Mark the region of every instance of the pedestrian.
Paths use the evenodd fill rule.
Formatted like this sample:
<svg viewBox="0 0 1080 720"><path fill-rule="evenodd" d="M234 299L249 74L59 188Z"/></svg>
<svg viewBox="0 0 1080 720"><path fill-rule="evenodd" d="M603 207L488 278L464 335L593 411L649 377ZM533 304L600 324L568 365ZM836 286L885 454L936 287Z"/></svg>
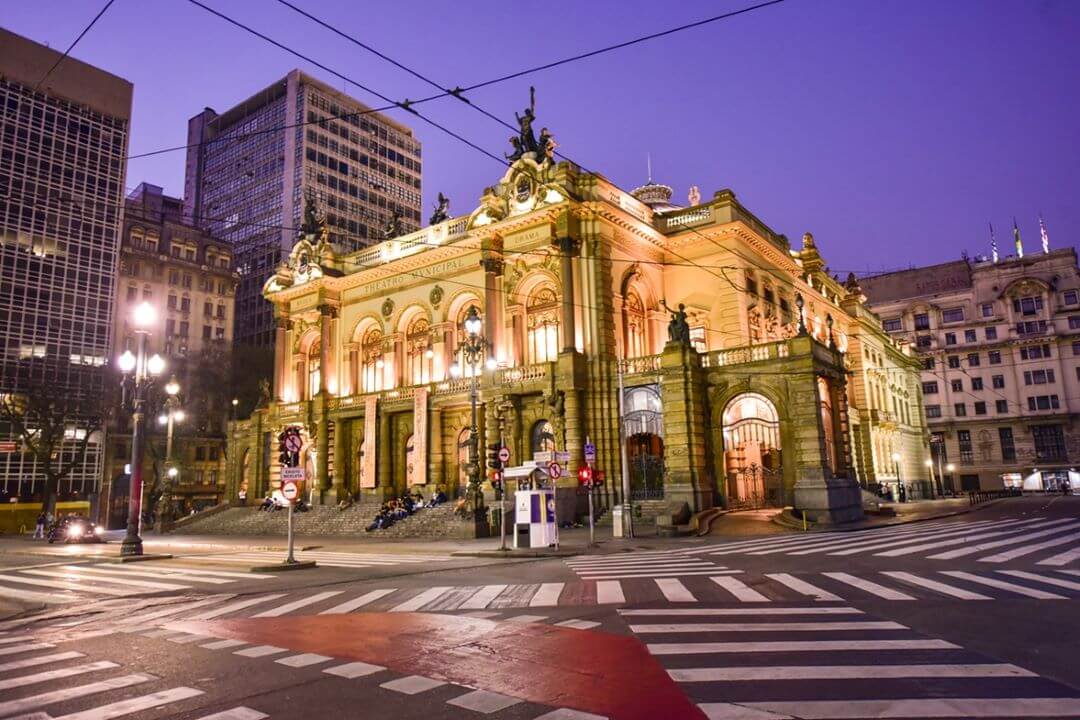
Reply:
<svg viewBox="0 0 1080 720"><path fill-rule="evenodd" d="M32 539L45 538L45 529L47 516L44 510L37 516L35 530Z"/></svg>
<svg viewBox="0 0 1080 720"><path fill-rule="evenodd" d="M907 498L906 487L905 485L900 485L899 490L899 500L901 503L905 503Z"/></svg>
<svg viewBox="0 0 1080 720"><path fill-rule="evenodd" d="M242 487L238 492L238 496L239 502L241 506L246 506L247 492L246 488Z"/></svg>

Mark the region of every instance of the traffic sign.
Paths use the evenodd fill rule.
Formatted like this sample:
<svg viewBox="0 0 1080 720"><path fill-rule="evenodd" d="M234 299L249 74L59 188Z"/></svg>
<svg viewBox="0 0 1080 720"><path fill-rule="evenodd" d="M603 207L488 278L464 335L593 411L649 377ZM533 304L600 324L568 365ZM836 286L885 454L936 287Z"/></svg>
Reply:
<svg viewBox="0 0 1080 720"><path fill-rule="evenodd" d="M510 451L508 447L502 446L498 453L498 458L500 462L504 463L508 463L510 459Z"/></svg>
<svg viewBox="0 0 1080 720"><path fill-rule="evenodd" d="M299 493L298 485L295 482L289 481L282 484L282 493L286 499L293 501L298 497Z"/></svg>
<svg viewBox="0 0 1080 720"><path fill-rule="evenodd" d="M557 479L561 477L562 471L561 467L558 463L554 462L548 466L548 472L549 476L553 479Z"/></svg>
<svg viewBox="0 0 1080 720"><path fill-rule="evenodd" d="M592 463L596 461L596 447L594 443L590 442L586 442L584 446L584 458L587 463Z"/></svg>
<svg viewBox="0 0 1080 720"><path fill-rule="evenodd" d="M567 464L570 460L570 455L569 451L554 451L554 461L558 463Z"/></svg>
<svg viewBox="0 0 1080 720"><path fill-rule="evenodd" d="M533 459L536 464L543 464L550 463L554 459L552 451L538 451L533 454Z"/></svg>
<svg viewBox="0 0 1080 720"><path fill-rule="evenodd" d="M306 478L305 469L302 467L281 467L281 482L284 483L291 482L296 483L300 483L304 482Z"/></svg>

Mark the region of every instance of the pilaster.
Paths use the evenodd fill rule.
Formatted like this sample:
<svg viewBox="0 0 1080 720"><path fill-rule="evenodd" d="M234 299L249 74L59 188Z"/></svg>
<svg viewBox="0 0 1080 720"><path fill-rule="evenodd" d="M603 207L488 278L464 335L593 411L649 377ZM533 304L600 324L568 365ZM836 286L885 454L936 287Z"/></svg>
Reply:
<svg viewBox="0 0 1080 720"><path fill-rule="evenodd" d="M664 419L665 461L665 496L669 501L687 504L691 513L706 509L712 505L712 489L707 476L706 461L707 439L706 435L707 415L704 400L706 395L705 380L702 372L700 356L691 346L669 341L661 355L661 389Z"/></svg>

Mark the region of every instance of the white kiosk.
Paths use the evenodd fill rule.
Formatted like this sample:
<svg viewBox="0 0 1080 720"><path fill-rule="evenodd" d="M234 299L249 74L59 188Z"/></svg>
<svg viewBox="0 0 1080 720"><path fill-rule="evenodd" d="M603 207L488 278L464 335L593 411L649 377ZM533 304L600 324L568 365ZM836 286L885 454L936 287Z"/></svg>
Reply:
<svg viewBox="0 0 1080 720"><path fill-rule="evenodd" d="M534 463L527 463L522 466L504 469L504 480L517 480L519 489L515 493L514 538L513 545L515 549L521 546L520 540L526 528L528 529L528 548L543 548L557 544L558 538L555 505L555 492L553 487L543 487L550 483L546 469Z"/></svg>

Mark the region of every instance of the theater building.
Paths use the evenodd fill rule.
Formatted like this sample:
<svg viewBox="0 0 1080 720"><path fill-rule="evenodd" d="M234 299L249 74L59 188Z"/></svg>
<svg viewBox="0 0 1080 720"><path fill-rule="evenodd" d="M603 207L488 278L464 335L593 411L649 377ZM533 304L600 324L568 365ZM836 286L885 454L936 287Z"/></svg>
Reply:
<svg viewBox="0 0 1080 720"><path fill-rule="evenodd" d="M418 486L426 497L438 486L452 495L465 487L472 373L478 374L481 446L503 439L515 466L545 450L566 451L571 457L558 486L560 518L581 510L576 475L587 439L596 445L604 506L621 501L620 383L630 492L646 513L679 521L709 506L748 507L793 505L813 519L842 522L862 516L860 487L901 479L914 493L927 476L928 449L917 362L907 344L886 335L853 278L846 283L830 277L810 233L796 249L756 217L727 189L680 209L671 203L671 188L651 182L629 193L569 162L537 161L526 152L483 194L474 210L350 254L336 254L314 209L309 209L298 243L263 291L276 317L275 378L267 405L231 427L228 480L231 498L243 486L254 499L279 481L277 433L289 426L301 427L312 500L329 504L350 493L369 503ZM465 316L474 306L482 317L487 360L456 375Z"/></svg>

